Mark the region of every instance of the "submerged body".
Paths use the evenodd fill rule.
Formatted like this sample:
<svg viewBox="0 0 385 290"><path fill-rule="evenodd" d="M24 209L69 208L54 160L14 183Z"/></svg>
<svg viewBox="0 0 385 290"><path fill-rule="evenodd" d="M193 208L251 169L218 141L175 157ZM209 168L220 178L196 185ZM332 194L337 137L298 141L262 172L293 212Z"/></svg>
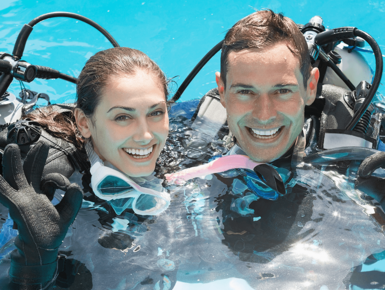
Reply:
<svg viewBox="0 0 385 290"><path fill-rule="evenodd" d="M247 184L251 177L240 169L195 179L183 186L169 186L171 201L170 207L159 216L147 217L135 215L129 208L116 215L117 205L86 193L83 204L58 253L67 256L56 284L57 289L172 289L201 289L219 287L230 290L235 285L242 289L322 289L337 289L355 285L365 289L381 289L382 281L373 279L376 273L385 273L385 268L381 268L381 260L384 255L385 238L380 225L359 205L350 197L354 194L349 178L330 170L322 171L309 165L295 168L295 175L286 188L288 193L275 200L267 200L256 195ZM174 111L177 115L171 123L172 132L166 146L174 146L178 148L190 123L188 113L178 110L180 106ZM8 221L3 226L1 234L9 240L1 249L2 260L1 266L2 286L6 282L10 259L5 255L14 248L9 236L4 236L12 225ZM167 150L161 158L178 163L180 156L175 156ZM71 180L82 185L81 174L75 173ZM2 207L2 217L6 217L6 210ZM354 169L350 174L354 177Z"/></svg>

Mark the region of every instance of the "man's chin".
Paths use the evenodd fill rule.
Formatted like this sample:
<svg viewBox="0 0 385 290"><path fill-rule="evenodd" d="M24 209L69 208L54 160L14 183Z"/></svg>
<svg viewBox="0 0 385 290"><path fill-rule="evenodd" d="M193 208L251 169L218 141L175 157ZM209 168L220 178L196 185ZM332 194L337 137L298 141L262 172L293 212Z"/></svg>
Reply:
<svg viewBox="0 0 385 290"><path fill-rule="evenodd" d="M237 140L240 146L251 159L257 162L268 163L273 161L281 157L285 153L286 143L288 143L285 137L287 137L287 128L283 127L277 135L272 138L258 138L258 136L255 136L249 128L246 129L247 131L245 135L247 136L243 141L238 139Z"/></svg>
<svg viewBox="0 0 385 290"><path fill-rule="evenodd" d="M270 151L264 150L260 150L258 153L254 152L249 152L245 151L245 152L253 161L261 163L268 163L272 162L277 159L284 155L284 151L282 154L282 152L272 153L270 149Z"/></svg>

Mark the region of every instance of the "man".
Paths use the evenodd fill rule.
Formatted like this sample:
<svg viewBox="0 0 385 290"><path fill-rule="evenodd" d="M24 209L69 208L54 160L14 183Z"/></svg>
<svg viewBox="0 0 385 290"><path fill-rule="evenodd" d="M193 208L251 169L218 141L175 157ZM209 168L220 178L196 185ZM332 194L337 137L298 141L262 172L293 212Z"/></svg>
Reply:
<svg viewBox="0 0 385 290"><path fill-rule="evenodd" d="M259 162L271 162L280 157L294 145L304 125L304 108L315 100L319 75L318 68L312 68L305 39L295 23L288 18L269 10L254 13L236 23L226 35L222 50L221 61L221 73L217 72L216 77L221 103L226 109L229 128L242 150L252 159Z"/></svg>
<svg viewBox="0 0 385 290"><path fill-rule="evenodd" d="M270 282L253 284L260 287L282 287L285 280L287 289L293 287L319 289L329 289L342 286L349 287L354 285L364 287L385 282L383 276L384 269L380 267L362 270L360 265L381 261L380 257L369 256L368 260L362 259L373 253L384 251L380 247L375 250L375 238L379 246L383 239L382 235L377 235L370 229L368 217L362 214L362 210L342 192L351 187L348 182L336 186L334 180L316 169L294 169L289 164L289 170L295 171L295 182L286 186L288 190L287 194L275 200L266 200L257 190L261 189L261 183L256 183L245 170L237 179L243 181L254 195L246 190L240 195L240 183L232 182L232 187L225 196L212 197L219 201L216 211L221 213L221 227L224 238L222 242L244 261L267 265L270 272L269 277L273 277ZM299 150L304 149L306 141L303 135L305 108L313 103L316 97L319 72L317 68L312 68L306 42L294 21L268 10L254 13L240 20L227 32L222 48L220 73L216 72L216 80L221 103L226 110L229 129L236 141L229 153L247 155L256 162L269 163L279 170L279 161L292 159ZM336 224L330 223L324 216L333 216L343 217ZM215 195L215 181L210 183L211 195ZM352 235L347 231L356 231L357 227L365 229L365 233L360 230ZM288 267L283 270L276 266L281 263ZM347 269L349 262L354 268ZM320 247L319 241L325 245ZM246 278L252 284L251 280Z"/></svg>

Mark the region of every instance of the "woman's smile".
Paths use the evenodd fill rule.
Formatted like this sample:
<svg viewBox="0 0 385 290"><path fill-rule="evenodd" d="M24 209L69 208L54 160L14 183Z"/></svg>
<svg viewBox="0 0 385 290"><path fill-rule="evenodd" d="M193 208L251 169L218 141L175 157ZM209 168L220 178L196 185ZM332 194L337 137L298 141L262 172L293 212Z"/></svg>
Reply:
<svg viewBox="0 0 385 290"><path fill-rule="evenodd" d="M130 158L135 162L145 162L151 160L154 156L153 152L155 151L156 144L153 145L147 148L123 148L123 151L128 154L129 158Z"/></svg>

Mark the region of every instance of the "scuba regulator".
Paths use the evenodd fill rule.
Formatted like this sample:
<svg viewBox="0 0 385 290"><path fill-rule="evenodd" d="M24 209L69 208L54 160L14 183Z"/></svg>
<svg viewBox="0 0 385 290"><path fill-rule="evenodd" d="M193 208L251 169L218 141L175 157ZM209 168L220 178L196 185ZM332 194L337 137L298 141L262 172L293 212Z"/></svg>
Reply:
<svg viewBox="0 0 385 290"><path fill-rule="evenodd" d="M369 126L374 108L370 104L380 84L383 68L383 61L380 48L375 40L368 34L354 27L345 27L328 30L324 29L322 18L318 16L314 16L305 26L299 26L304 36L309 48L309 52L313 66L318 67L320 71L320 83L324 82L323 81L328 67L332 69L351 91L345 94L343 99L346 104L354 113L350 120L344 128L328 128L322 131L318 145L319 149L330 149L347 146L353 146L371 148L377 148L378 141L376 136L366 134ZM372 84L370 84L363 79L356 88L337 65L341 62L341 57L335 49L341 41L350 46L350 52L357 47L363 47L366 41L371 47L375 57L376 65L376 69Z"/></svg>
<svg viewBox="0 0 385 290"><path fill-rule="evenodd" d="M95 22L83 16L74 13L64 12L54 12L39 16L23 26L17 38L12 54L0 52L0 115L3 120L0 120L0 125L4 125L8 123L12 123L20 119L24 114L28 113L36 103L39 98L46 99L50 105L48 94L39 94L30 90L22 89L19 100L12 94L7 91L14 78L22 82L32 82L35 78L48 79L61 79L76 84L77 79L71 76L62 73L49 67L34 65L27 62L21 59L29 36L32 31L34 26L44 20L57 17L64 17L76 19L88 24L100 31L111 43L115 47L120 47L116 41L105 29Z"/></svg>

